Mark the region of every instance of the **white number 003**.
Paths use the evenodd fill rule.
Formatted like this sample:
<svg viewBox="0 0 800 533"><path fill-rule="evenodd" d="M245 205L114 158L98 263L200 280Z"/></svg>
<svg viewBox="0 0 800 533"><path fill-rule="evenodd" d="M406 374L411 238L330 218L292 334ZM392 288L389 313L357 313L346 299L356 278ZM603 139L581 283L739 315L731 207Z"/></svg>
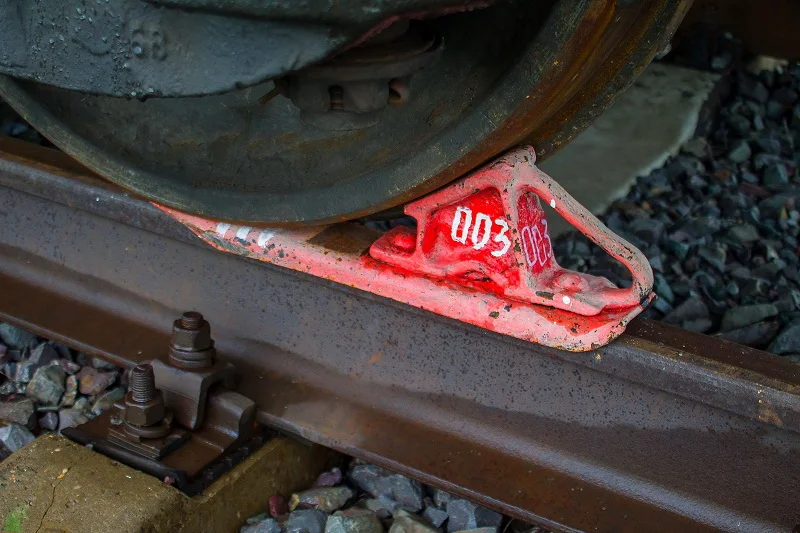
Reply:
<svg viewBox="0 0 800 533"><path fill-rule="evenodd" d="M507 235L509 227L506 221L500 218L493 220L487 215L482 213L475 214L473 226L473 214L470 208L458 206L454 215L451 228L451 237L453 241L466 245L468 238L474 250L480 250L487 245L492 235L495 224L500 227L499 233L494 234L493 242L502 243L502 248L492 251L491 254L496 257L502 256L508 252L511 243ZM552 245L545 218L540 220L544 230L540 230L537 225L523 227L521 234L526 261L530 267L536 264L543 266L552 254Z"/></svg>
<svg viewBox="0 0 800 533"><path fill-rule="evenodd" d="M512 244L507 235L509 227L505 220L498 218L493 222L488 215L481 213L476 214L473 227L473 215L471 209L460 206L456 209L451 228L451 238L456 242L466 245L469 238L475 250L480 250L487 245L491 236L494 223L500 227L500 232L494 235L493 242L502 243L502 248L491 252L492 256L499 257L507 253Z"/></svg>

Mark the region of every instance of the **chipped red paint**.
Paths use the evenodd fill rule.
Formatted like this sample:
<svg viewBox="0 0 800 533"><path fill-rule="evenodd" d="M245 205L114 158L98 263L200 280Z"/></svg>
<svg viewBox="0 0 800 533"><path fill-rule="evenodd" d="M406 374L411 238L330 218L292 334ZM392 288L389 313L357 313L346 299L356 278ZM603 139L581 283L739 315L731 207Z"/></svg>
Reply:
<svg viewBox="0 0 800 533"><path fill-rule="evenodd" d="M533 148L519 148L442 190L406 206L406 213L418 220L418 232L402 227L395 228L373 243L368 254L345 253L327 247L319 235L327 228L277 229L234 226L185 214L163 206L159 207L218 249L321 277L520 339L572 351L586 351L611 342L652 299L653 273L643 253L611 232L553 180L536 167ZM603 278L565 270L556 263L547 231L547 222L538 198L553 206L563 217L630 269L633 280L631 288L619 289Z"/></svg>

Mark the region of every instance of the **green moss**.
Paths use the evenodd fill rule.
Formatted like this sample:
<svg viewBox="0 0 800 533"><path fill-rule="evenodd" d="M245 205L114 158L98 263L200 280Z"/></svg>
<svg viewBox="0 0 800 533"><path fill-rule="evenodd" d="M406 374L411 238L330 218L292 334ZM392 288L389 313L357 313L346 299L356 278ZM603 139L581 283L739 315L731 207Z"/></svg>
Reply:
<svg viewBox="0 0 800 533"><path fill-rule="evenodd" d="M24 505L15 506L7 515L2 530L3 533L23 533L23 523L27 515L27 511Z"/></svg>

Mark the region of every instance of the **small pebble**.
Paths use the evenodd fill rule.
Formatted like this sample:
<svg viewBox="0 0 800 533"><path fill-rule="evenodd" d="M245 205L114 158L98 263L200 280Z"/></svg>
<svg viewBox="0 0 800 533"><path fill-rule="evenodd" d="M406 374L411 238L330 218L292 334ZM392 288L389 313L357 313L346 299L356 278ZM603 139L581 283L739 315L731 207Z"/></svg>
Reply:
<svg viewBox="0 0 800 533"><path fill-rule="evenodd" d="M288 519L283 526L285 533L324 533L326 523L328 516L326 512L318 509L307 509L305 510L295 510L290 514Z"/></svg>
<svg viewBox="0 0 800 533"><path fill-rule="evenodd" d="M368 510L359 508L352 508L342 511L337 511L327 519L325 533L383 533L383 526L375 514Z"/></svg>
<svg viewBox="0 0 800 533"><path fill-rule="evenodd" d="M298 508L303 509L313 508L322 510L326 512L331 512L341 508L354 494L352 490L345 486L338 487L325 487L312 489L292 495L289 504L289 509L293 510Z"/></svg>
<svg viewBox="0 0 800 533"><path fill-rule="evenodd" d="M18 450L35 439L35 437L32 432L22 425L11 423L11 424L0 426L0 444L1 444L12 453Z"/></svg>

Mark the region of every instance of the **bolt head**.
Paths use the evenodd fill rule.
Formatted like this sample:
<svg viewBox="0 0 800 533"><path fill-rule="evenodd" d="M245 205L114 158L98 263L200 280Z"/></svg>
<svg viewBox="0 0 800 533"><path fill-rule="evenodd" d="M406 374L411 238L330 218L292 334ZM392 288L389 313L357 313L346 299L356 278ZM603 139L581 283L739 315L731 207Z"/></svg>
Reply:
<svg viewBox="0 0 800 533"><path fill-rule="evenodd" d="M161 422L164 418L166 412L163 397L161 391L156 391L156 395L153 400L146 402L137 402L133 400L130 392L126 394L125 403L125 421L134 426L150 426Z"/></svg>

